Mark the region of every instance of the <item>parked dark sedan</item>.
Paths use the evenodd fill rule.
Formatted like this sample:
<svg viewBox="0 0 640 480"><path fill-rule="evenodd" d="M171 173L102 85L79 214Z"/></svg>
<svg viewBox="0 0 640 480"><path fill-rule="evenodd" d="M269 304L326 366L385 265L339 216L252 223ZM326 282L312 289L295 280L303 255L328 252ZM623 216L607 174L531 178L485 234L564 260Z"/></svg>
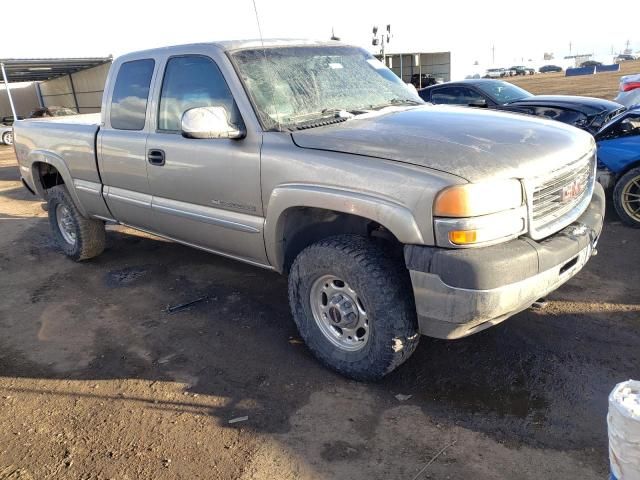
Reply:
<svg viewBox="0 0 640 480"><path fill-rule="evenodd" d="M563 71L562 67L555 65L546 65L539 68L539 72L542 73L546 73L561 72Z"/></svg>
<svg viewBox="0 0 640 480"><path fill-rule="evenodd" d="M615 102L589 97L551 95L537 96L515 85L501 80L479 79L471 79L457 82L451 82L433 86L420 90L419 94L423 100L436 104L447 104L494 109L540 116L549 118L573 125L593 133L597 132L603 125L615 116L625 111L626 107Z"/></svg>

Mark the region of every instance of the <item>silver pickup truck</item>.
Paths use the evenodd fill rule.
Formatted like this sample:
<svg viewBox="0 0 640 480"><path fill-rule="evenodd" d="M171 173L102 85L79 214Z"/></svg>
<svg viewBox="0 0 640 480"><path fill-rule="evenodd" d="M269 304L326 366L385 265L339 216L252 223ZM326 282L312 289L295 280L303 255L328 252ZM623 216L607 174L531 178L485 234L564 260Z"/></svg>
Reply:
<svg viewBox="0 0 640 480"><path fill-rule="evenodd" d="M105 222L115 222L288 275L291 310L301 336L321 362L354 379L377 379L390 372L412 355L422 334L452 340L481 331L525 309L575 275L592 255L602 227L605 204L602 188L595 182L595 145L591 135L561 123L519 115L426 104L394 74L363 49L334 42L277 40L224 42L171 47L129 54L114 61L107 81L100 115L37 121L20 121L15 124L15 148L25 188L46 199L52 232L62 251L76 261L100 255L105 243Z"/></svg>

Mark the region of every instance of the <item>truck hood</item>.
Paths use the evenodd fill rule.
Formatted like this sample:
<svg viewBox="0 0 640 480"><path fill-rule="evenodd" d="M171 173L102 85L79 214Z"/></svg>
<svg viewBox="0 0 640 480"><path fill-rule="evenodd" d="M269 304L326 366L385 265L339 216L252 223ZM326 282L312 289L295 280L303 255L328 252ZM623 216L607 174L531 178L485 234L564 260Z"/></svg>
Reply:
<svg viewBox="0 0 640 480"><path fill-rule="evenodd" d="M524 178L537 176L579 159L594 148L594 140L590 134L562 123L524 115L458 107L426 105L377 114L364 114L342 123L292 133L294 143L300 148L339 152L391 160L429 168L458 176L471 182L501 178Z"/></svg>

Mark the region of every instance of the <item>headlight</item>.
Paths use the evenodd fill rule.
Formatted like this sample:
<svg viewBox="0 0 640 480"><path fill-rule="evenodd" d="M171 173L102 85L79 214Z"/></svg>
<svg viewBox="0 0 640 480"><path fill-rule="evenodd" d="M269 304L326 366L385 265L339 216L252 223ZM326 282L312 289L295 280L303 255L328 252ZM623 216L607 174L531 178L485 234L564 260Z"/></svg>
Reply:
<svg viewBox="0 0 640 480"><path fill-rule="evenodd" d="M527 214L521 183L517 180L501 181L460 185L446 188L437 195L434 205L434 222L436 242L439 246L454 247L467 247L488 245L514 238L526 232Z"/></svg>
<svg viewBox="0 0 640 480"><path fill-rule="evenodd" d="M443 217L470 217L484 215L519 207L523 204L522 185L517 179L500 181L479 183L474 183L452 186L441 191L436 198L433 211L434 216Z"/></svg>

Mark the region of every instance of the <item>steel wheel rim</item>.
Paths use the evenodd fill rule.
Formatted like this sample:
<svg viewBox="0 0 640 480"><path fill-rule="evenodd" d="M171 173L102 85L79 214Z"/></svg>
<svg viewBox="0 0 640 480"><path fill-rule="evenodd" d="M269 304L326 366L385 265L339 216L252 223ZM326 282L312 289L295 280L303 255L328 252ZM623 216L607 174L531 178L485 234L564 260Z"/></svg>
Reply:
<svg viewBox="0 0 640 480"><path fill-rule="evenodd" d="M313 316L316 323L325 338L342 351L353 352L361 350L369 341L371 328L368 316L363 303L354 289L345 281L333 275L324 275L315 280L310 290L310 302Z"/></svg>
<svg viewBox="0 0 640 480"><path fill-rule="evenodd" d="M4 143L8 145L12 145L13 143L13 134L9 132L4 134Z"/></svg>
<svg viewBox="0 0 640 480"><path fill-rule="evenodd" d="M68 207L62 204L58 204L56 207L56 215L57 225L60 232L64 240L71 245L75 245L76 241L76 235L74 223L72 218L71 213Z"/></svg>
<svg viewBox="0 0 640 480"><path fill-rule="evenodd" d="M629 181L622 189L622 205L625 212L636 221L640 223L640 176L636 176Z"/></svg>

